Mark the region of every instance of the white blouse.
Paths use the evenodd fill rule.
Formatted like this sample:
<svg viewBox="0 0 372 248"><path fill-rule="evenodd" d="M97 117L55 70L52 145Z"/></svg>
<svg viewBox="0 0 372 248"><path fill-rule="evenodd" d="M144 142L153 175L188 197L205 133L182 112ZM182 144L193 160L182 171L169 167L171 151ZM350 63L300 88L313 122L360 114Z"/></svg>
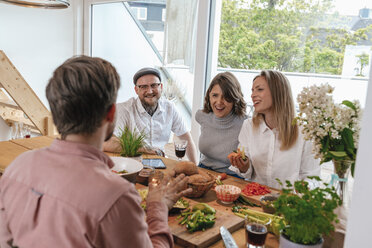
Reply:
<svg viewBox="0 0 372 248"><path fill-rule="evenodd" d="M300 129L296 143L289 150L280 150L281 143L277 130L268 128L263 120L255 130L252 120L250 119L244 122L239 135L239 146L244 149L246 154L250 160L250 167L246 173L240 173L238 168L232 166L228 167L243 177L256 182L276 188L281 188L279 183L274 179L279 178L285 186L286 179L292 182L298 180L305 179L309 176L320 176L320 167L319 160L314 158L312 151L312 145L310 141L305 141Z"/></svg>

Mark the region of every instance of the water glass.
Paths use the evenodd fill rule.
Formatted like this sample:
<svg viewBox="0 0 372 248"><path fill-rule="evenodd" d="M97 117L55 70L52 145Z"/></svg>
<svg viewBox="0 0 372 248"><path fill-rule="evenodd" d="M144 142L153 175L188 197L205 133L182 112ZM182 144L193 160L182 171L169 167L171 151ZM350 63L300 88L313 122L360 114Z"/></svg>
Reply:
<svg viewBox="0 0 372 248"><path fill-rule="evenodd" d="M11 139L13 140L18 138L18 122L14 122L11 127Z"/></svg>
<svg viewBox="0 0 372 248"><path fill-rule="evenodd" d="M155 172L150 175L148 181L148 183L150 183L156 186L160 184L164 177L164 173L160 171L156 170L155 171Z"/></svg>
<svg viewBox="0 0 372 248"><path fill-rule="evenodd" d="M24 139L24 130L25 132L24 127L22 122L19 122L18 127L18 136L17 134L18 138L22 139L23 137Z"/></svg>

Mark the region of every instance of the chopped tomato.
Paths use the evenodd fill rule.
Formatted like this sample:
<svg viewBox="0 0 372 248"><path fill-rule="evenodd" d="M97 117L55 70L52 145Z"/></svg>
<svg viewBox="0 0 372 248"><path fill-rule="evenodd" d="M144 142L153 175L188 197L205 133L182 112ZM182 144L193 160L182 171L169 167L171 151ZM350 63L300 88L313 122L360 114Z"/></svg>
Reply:
<svg viewBox="0 0 372 248"><path fill-rule="evenodd" d="M271 191L267 186L259 184L260 183L253 182L252 183L248 183L242 191L245 195L249 196L258 195L264 195L270 193Z"/></svg>

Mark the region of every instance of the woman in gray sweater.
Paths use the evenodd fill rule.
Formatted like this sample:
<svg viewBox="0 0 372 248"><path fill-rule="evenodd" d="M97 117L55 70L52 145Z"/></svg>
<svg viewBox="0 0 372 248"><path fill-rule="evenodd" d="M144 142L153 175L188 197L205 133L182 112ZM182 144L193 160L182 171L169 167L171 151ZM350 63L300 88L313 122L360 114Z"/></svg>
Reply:
<svg viewBox="0 0 372 248"><path fill-rule="evenodd" d="M240 84L235 76L229 72L224 72L216 75L213 79L206 93L203 110L198 110L195 116L196 121L201 125L201 134L199 138L199 147L201 154L201 158L199 167L210 169L219 172L238 177L236 173L228 169L230 162L227 155L238 148L238 136L244 120L247 118L246 113L246 103L243 97Z"/></svg>

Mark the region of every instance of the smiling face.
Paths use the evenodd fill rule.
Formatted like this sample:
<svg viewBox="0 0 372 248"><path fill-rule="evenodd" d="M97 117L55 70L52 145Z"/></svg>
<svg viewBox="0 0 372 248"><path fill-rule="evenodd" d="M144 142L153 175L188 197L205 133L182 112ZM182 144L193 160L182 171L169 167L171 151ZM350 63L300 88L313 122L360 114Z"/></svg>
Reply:
<svg viewBox="0 0 372 248"><path fill-rule="evenodd" d="M228 101L224 99L223 93L220 86L217 83L212 89L209 94L209 100L212 110L216 117L221 118L225 117L226 116L231 112L233 107L233 103Z"/></svg>
<svg viewBox="0 0 372 248"><path fill-rule="evenodd" d="M161 96L162 89L162 85L158 77L154 75L150 74L141 77L137 80L135 88L135 91L144 106L155 107L157 106L158 100Z"/></svg>
<svg viewBox="0 0 372 248"><path fill-rule="evenodd" d="M270 89L266 79L262 76L259 76L254 80L252 88L252 92L251 96L254 106L256 114L257 113L266 114L270 112L271 112L272 106L272 97Z"/></svg>

